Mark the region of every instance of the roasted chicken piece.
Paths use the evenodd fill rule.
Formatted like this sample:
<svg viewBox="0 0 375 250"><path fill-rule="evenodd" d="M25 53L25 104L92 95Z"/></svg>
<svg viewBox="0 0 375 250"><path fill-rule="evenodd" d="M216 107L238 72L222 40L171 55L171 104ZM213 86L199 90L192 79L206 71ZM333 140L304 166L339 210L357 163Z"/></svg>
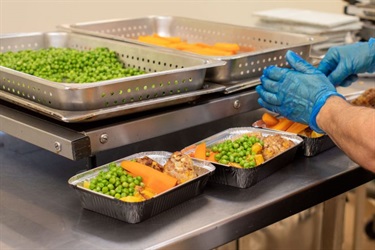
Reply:
<svg viewBox="0 0 375 250"><path fill-rule="evenodd" d="M195 172L193 162L190 156L186 155L179 151L173 153L166 163L163 168L163 172L168 174L172 176L178 180L177 184L181 184L198 176Z"/></svg>
<svg viewBox="0 0 375 250"><path fill-rule="evenodd" d="M163 166L161 165L160 164L149 157L147 156L145 156L141 158L137 158L136 161L137 162L150 167L158 171L163 172Z"/></svg>
<svg viewBox="0 0 375 250"><path fill-rule="evenodd" d="M290 140L284 138L277 134L278 135L271 135L263 138L264 146L263 152L262 154L264 158L264 160L267 160L285 151L293 146L294 146L294 142Z"/></svg>
<svg viewBox="0 0 375 250"><path fill-rule="evenodd" d="M368 89L354 100L351 103L354 105L359 106L363 106L368 107L375 108L375 88L372 88Z"/></svg>

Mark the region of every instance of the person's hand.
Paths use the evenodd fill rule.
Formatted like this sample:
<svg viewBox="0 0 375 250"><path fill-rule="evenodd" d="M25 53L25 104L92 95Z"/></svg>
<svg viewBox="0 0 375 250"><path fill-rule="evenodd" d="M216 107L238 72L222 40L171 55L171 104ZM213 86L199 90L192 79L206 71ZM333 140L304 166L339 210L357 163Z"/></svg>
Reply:
<svg viewBox="0 0 375 250"><path fill-rule="evenodd" d="M370 38L369 42L360 42L353 44L341 46L333 47L328 50L325 56L322 60L318 66L318 70L322 71L335 86L343 86L345 87L350 85L358 79L357 75L358 73L373 72L375 71L375 38Z"/></svg>
<svg viewBox="0 0 375 250"><path fill-rule="evenodd" d="M279 114L291 120L309 125L314 130L319 133L324 133L316 123L316 117L322 107L330 96L339 96L346 99L338 93L335 88L325 75L292 51L286 52L286 60L293 69L282 68L271 66L265 69L260 79L262 84L257 86L256 89L260 97L257 102L263 107Z"/></svg>

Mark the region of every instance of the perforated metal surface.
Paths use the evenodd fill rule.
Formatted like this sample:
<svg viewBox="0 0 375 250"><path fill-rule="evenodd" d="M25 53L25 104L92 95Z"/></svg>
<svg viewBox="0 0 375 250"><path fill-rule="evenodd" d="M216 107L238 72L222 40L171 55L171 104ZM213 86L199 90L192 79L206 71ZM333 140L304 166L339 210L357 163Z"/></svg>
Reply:
<svg viewBox="0 0 375 250"><path fill-rule="evenodd" d="M71 83L57 83L7 68L0 66L0 90L58 110L91 110L129 104L142 101L194 91L202 88L207 68L222 65L223 62L185 55L143 46L83 35L63 32L50 32L48 33L36 33L5 35L0 37L2 54L7 51L34 50L53 47L73 48L79 50L88 50L98 47L106 47L116 52L124 67L131 67L144 70L146 74L115 79L92 83L75 84Z"/></svg>
<svg viewBox="0 0 375 250"><path fill-rule="evenodd" d="M324 39L321 37L315 37L303 35L280 32L253 27L241 26L215 22L194 19L181 17L163 16L150 16L141 18L108 20L82 23L60 25L59 28L65 30L112 39L153 47L157 46L138 41L137 38L142 35L150 35L155 33L161 36L178 36L190 43L195 43L199 42L203 43L212 44L218 42L236 43L242 47L253 47L256 51L241 53L236 55L219 57L207 56L209 58L215 58L226 62L226 65L208 69L206 79L210 81L223 83L234 82L260 76L265 67L271 65L286 66L285 54L288 49L292 49L302 57L308 60L311 45ZM189 54L194 54L189 52L183 52Z"/></svg>

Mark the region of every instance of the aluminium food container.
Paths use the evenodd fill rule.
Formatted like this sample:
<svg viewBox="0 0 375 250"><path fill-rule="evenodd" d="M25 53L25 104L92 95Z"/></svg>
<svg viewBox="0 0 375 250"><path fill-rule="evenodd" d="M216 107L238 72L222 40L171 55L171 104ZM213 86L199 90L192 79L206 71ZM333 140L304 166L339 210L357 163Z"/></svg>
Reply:
<svg viewBox="0 0 375 250"><path fill-rule="evenodd" d="M202 193L206 185L210 175L214 172L215 166L208 162L193 159L198 177L179 185L148 200L140 202L125 202L110 196L93 191L83 187L83 182L91 179L95 177L103 170L108 170L108 165L104 165L76 175L72 177L68 180L68 184L74 189L80 198L83 208L130 223L138 223L158 214L192 198ZM146 156L151 158L160 164L164 165L172 153L164 151L151 151L134 154L113 162L120 163L124 160L129 160Z"/></svg>
<svg viewBox="0 0 375 250"><path fill-rule="evenodd" d="M254 185L288 164L293 160L299 147L303 141L302 138L294 134L250 127L241 127L237 128L230 128L187 147L184 153L189 154L194 150L192 146L205 142L207 147L209 147L227 140L233 140L243 135L253 132L260 132L264 136L279 134L284 138L293 141L295 145L287 150L274 157L255 167L247 169L233 167L223 164L215 162L212 162L216 168L214 174L210 177L209 181L212 182L235 187L240 188L247 188Z"/></svg>
<svg viewBox="0 0 375 250"><path fill-rule="evenodd" d="M195 19L183 17L165 16L148 16L139 18L129 19L104 20L89 22L70 24L63 24L58 26L59 29L131 43L139 44L151 47L166 48L138 41L138 37L148 35L157 34L161 36L176 36L181 38L189 43L200 43L213 44L218 42L235 43L242 47L248 47L256 49L251 52L245 52L230 56L201 56L208 58L214 58L226 62L225 65L209 68L207 71L206 80L221 83L234 83L242 80L255 78L260 76L264 68L270 65L286 66L285 54L288 50L292 50L297 53L303 58L309 60L311 46L316 43L324 41L326 38L315 36L311 36L282 32L255 27L234 25L230 24ZM189 52L183 52L189 54L194 54Z"/></svg>
<svg viewBox="0 0 375 250"><path fill-rule="evenodd" d="M222 65L223 62L159 50L154 48L73 33L63 32L47 32L42 33L7 34L0 36L1 46L1 53L12 51L45 49L50 47L69 48L80 50L89 50L99 47L105 47L115 52L125 67L137 68L146 72L146 74L90 83L58 83L0 66L0 91L10 95L15 95L28 101L40 104L47 107L59 110L81 111L94 110L118 106L170 96L185 93L202 89L207 68ZM169 101L168 105L174 104Z"/></svg>
<svg viewBox="0 0 375 250"><path fill-rule="evenodd" d="M307 157L315 156L322 152L327 150L335 146L334 142L332 140L328 135L324 135L316 138L312 138L300 135L303 139L303 142L301 148L301 152L302 152L304 156L309 156Z"/></svg>
<svg viewBox="0 0 375 250"><path fill-rule="evenodd" d="M309 157L314 156L318 154L335 146L334 142L332 140L328 135L324 135L319 137L314 138L303 135L295 134L303 139L303 142L297 152L297 154L302 154ZM266 130L279 132L283 132L285 131L275 130L263 126L261 120L258 120L251 125L254 127L260 129L266 129ZM277 117L281 117L279 116L277 115ZM294 134L296 133L291 133Z"/></svg>

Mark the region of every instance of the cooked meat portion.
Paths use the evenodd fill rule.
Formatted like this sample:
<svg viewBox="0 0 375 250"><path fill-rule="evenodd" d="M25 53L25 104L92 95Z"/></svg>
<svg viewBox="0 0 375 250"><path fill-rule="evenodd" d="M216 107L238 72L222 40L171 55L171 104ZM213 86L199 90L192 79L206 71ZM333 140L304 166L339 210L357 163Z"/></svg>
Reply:
<svg viewBox="0 0 375 250"><path fill-rule="evenodd" d="M364 92L361 95L351 102L353 105L360 106L370 107L375 108L375 88L372 88L368 89Z"/></svg>
<svg viewBox="0 0 375 250"><path fill-rule="evenodd" d="M137 158L136 161L137 162L150 167L158 171L163 172L163 166L161 165L157 162L147 156L145 156L141 158Z"/></svg>
<svg viewBox="0 0 375 250"><path fill-rule="evenodd" d="M163 168L163 172L168 174L174 177L178 180L177 184L180 184L185 182L198 176L195 172L193 162L190 156L184 154L179 151L176 152L174 152L166 163Z"/></svg>
<svg viewBox="0 0 375 250"><path fill-rule="evenodd" d="M285 138L281 137L282 136L278 134L276 135L271 135L263 138L264 146L263 153L262 153L264 160L267 160L285 151L293 146L294 146L294 142Z"/></svg>

